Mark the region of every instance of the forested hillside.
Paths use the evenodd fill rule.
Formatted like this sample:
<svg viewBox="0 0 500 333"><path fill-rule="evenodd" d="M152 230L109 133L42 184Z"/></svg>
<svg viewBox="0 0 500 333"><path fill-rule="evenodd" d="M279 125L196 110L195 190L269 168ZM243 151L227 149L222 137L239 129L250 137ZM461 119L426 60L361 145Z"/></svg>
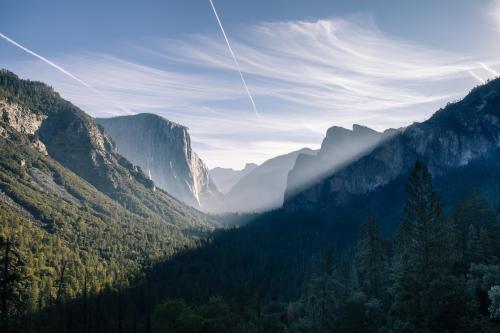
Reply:
<svg viewBox="0 0 500 333"><path fill-rule="evenodd" d="M473 91L472 97L440 111L431 121L414 126L407 136L422 128L430 131L429 144L413 150L390 180L365 192L339 196L321 192L321 209L302 209L297 201L293 210L283 209L255 215L228 215L216 218L223 224L246 225L213 232L213 219L189 208L159 189L139 170L118 154L113 144L92 119L41 83L20 80L8 71L0 74L0 109L2 116L0 130L0 311L2 332L389 332L498 332L500 328L500 163L497 86L500 81L493 82L491 95L485 87ZM385 170L394 155L380 155L380 145L368 159ZM455 162L441 169L444 153L450 153ZM404 146L412 148L403 136ZM357 175L364 180L371 176Z"/></svg>
<svg viewBox="0 0 500 333"><path fill-rule="evenodd" d="M3 70L0 74L0 111L2 118L0 124L0 234L2 266L2 300L0 309L4 324L10 318L18 319L56 304L61 304L85 294L94 295L119 283L125 286L144 268L186 246L194 246L203 233L213 228L212 222L202 214L184 205L161 190L155 190L143 173L106 145L112 144L100 133L92 133L97 128L89 116L59 97L52 89L41 83L21 80L11 73ZM67 126L60 126L60 119L68 119ZM51 138L42 132L51 130Z"/></svg>
<svg viewBox="0 0 500 333"><path fill-rule="evenodd" d="M449 332L497 332L500 328L499 316L500 248L496 241L500 236L500 225L498 216L485 196L473 188L465 192L451 210L444 211L442 200L433 186L432 179L425 165L417 162L405 183L404 206L396 236L388 239L379 229L384 220L367 215L358 231L311 215L292 216L282 212L269 213L240 228L216 233L198 248L177 254L172 259L153 267L131 288L117 288L93 297L86 295L82 299L42 312L33 323L38 330L50 332L66 330L100 332L110 331L133 332Z"/></svg>

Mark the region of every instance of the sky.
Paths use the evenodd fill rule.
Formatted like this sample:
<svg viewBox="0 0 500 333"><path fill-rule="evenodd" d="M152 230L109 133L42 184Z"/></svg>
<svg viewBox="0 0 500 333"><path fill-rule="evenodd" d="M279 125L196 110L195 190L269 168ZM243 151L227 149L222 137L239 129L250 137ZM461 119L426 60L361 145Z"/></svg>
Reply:
<svg viewBox="0 0 500 333"><path fill-rule="evenodd" d="M497 76L500 69L500 0L424 0L418 1L374 0L212 0L233 52L233 57L208 0L142 0L133 1L3 0L0 15L0 34L11 39L0 38L0 67L9 69L23 78L43 81L52 86L65 98L97 118L148 112L155 113L189 128L194 149L211 169L217 166L241 169L247 162L260 163L272 157L305 147L318 148L328 128L335 125L351 128L353 124L362 124L378 130L401 127L424 120L449 102L463 98L471 88Z"/></svg>

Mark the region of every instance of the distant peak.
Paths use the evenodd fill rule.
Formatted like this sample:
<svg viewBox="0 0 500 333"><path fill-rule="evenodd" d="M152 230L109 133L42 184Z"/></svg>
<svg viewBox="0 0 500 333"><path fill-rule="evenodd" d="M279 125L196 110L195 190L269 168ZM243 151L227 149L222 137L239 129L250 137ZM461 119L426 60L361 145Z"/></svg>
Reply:
<svg viewBox="0 0 500 333"><path fill-rule="evenodd" d="M246 163L244 169L243 167L243 171L250 169L252 169L258 166L257 164L253 163Z"/></svg>
<svg viewBox="0 0 500 333"><path fill-rule="evenodd" d="M186 126L176 123L165 118L159 115L151 113L137 113L139 114L121 116L106 118L99 118L97 119L105 121L118 120L137 120L150 121L155 122L153 121L160 122L166 124L171 127L177 127L182 128L188 130Z"/></svg>
<svg viewBox="0 0 500 333"><path fill-rule="evenodd" d="M146 119L156 120L168 123L169 124L177 127L181 127L187 129L187 127L183 125L176 123L162 116L156 114L150 113L140 113L133 116L131 117L134 117Z"/></svg>
<svg viewBox="0 0 500 333"><path fill-rule="evenodd" d="M328 134L341 133L352 132L352 131L343 127L337 126L331 126L327 131L327 136Z"/></svg>
<svg viewBox="0 0 500 333"><path fill-rule="evenodd" d="M226 168L224 167L215 167L210 170L211 171L228 171L239 172L251 170L256 169L254 168L258 167L258 164L252 163L246 163L243 169Z"/></svg>
<svg viewBox="0 0 500 333"><path fill-rule="evenodd" d="M333 140L346 140L358 136L367 136L380 135L383 134L370 128L369 127L357 124L353 124L352 130L343 127L337 126L333 126L328 129L326 135L325 139L328 141Z"/></svg>
<svg viewBox="0 0 500 333"><path fill-rule="evenodd" d="M353 124L353 132L356 133L365 132L374 133L378 133L378 132L366 126L357 124Z"/></svg>

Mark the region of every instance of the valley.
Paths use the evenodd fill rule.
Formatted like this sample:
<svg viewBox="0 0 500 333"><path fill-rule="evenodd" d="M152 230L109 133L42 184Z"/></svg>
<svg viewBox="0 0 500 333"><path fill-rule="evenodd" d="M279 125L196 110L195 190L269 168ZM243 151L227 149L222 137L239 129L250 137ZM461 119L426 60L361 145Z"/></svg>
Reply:
<svg viewBox="0 0 500 333"><path fill-rule="evenodd" d="M118 1L32 1L4 0L0 4L0 333L500 333L500 60L500 0L385 1L299 0Z"/></svg>

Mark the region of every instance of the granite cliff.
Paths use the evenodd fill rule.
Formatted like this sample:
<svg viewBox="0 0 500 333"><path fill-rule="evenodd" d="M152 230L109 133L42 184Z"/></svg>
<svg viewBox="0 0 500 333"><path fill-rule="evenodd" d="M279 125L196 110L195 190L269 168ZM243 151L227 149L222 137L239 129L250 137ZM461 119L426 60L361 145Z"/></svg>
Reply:
<svg viewBox="0 0 500 333"><path fill-rule="evenodd" d="M486 157L500 147L500 79L496 79L484 85L475 88L461 101L449 104L435 113L429 120L419 123L415 123L392 136L365 155L326 176L320 181L299 192L285 201L284 208L289 211L330 209L347 203L352 196L364 195L390 184L399 177L406 174L418 159L426 163L433 176L438 177L457 169L464 167L476 159Z"/></svg>
<svg viewBox="0 0 500 333"><path fill-rule="evenodd" d="M394 130L388 130L382 133L373 130L367 127L355 124L351 130L336 126L329 128L323 141L320 149L316 155L304 154L299 155L292 170L288 173L287 185L285 196L285 200L291 197L305 189L309 186L320 181L326 176L330 175L338 169L372 150L374 147L390 137L398 131Z"/></svg>
<svg viewBox="0 0 500 333"><path fill-rule="evenodd" d="M133 163L139 166L150 175L155 184L177 198L189 205L199 209L210 210L211 205L222 196L210 176L208 169L204 163L193 150L191 146L191 140L187 128L156 115L152 114L139 114L137 115L95 119L112 138L121 154Z"/></svg>
<svg viewBox="0 0 500 333"><path fill-rule="evenodd" d="M23 154L20 149L25 150L31 155L39 154L73 173L103 194L114 200L128 211L143 217L150 216L160 220L185 227L196 225L206 225L200 213L190 209L174 198L163 191L155 191L155 185L142 171L140 167L135 166L120 154L111 140L89 115L62 98L50 87L42 83L20 79L14 74L5 70L0 70L0 136L4 146L20 150L17 156L3 156L2 158L10 163L16 159L27 171L27 177L34 178L33 183L43 183L44 178L48 183L41 187L54 188L54 173L38 164L43 165L43 161L30 163L29 158L22 158ZM80 204L98 207L99 203L93 203L83 200L75 200ZM64 183L61 187L54 194L63 193ZM10 183L5 179L3 185ZM74 198L80 197L75 193Z"/></svg>

